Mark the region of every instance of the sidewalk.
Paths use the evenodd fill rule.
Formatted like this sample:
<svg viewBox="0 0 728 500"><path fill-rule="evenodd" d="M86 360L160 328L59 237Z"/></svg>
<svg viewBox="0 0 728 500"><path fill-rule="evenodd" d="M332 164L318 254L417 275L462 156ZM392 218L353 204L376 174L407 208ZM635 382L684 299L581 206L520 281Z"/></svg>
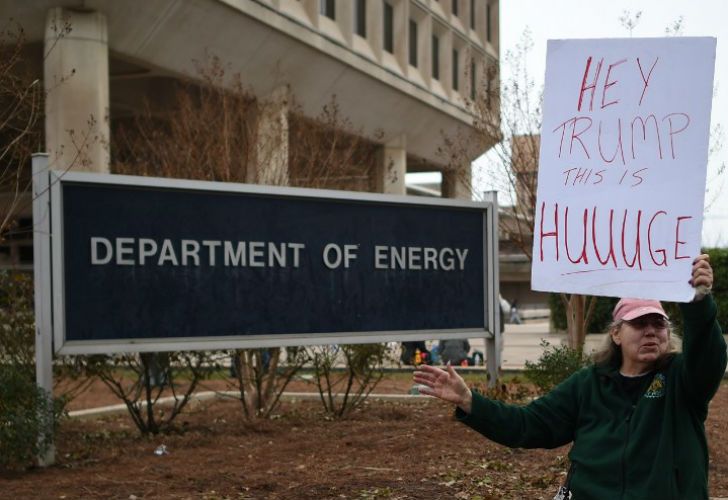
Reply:
<svg viewBox="0 0 728 500"><path fill-rule="evenodd" d="M565 334L549 332L549 322L534 322L520 325L506 324L505 327L502 366L503 370L522 370L525 366L525 361L537 361L543 351L540 340L545 339L552 345L560 345L566 338ZM590 353L600 348L604 341L606 334L588 334L585 341L585 352ZM469 340L473 349L485 351L485 340L481 338L474 338ZM728 343L728 334L724 336Z"/></svg>
<svg viewBox="0 0 728 500"><path fill-rule="evenodd" d="M511 324L505 324L504 345L502 357L502 368L506 370L522 370L525 366L525 361L537 361L543 351L540 340L545 339L552 345L561 345L566 339L565 334L549 332L549 322L532 322L519 325ZM585 351L589 353L599 348L604 341L605 334L589 334L585 341ZM470 339L471 348L485 352L485 339Z"/></svg>

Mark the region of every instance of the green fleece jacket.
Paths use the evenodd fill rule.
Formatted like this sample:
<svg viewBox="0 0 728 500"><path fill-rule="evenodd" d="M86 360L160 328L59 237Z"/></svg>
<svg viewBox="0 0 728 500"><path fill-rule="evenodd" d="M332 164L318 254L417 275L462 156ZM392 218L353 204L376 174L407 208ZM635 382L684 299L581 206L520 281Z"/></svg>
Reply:
<svg viewBox="0 0 728 500"><path fill-rule="evenodd" d="M656 499L708 499L708 454L704 426L709 402L717 390L726 368L726 345L716 320L717 309L711 295L700 301L681 305L684 321L683 351L646 379L644 391L635 406L627 397L618 381L618 367L590 366L577 372L546 395L525 406L507 405L473 393L471 414L456 410L458 419L493 441L510 447L533 448L555 448L574 441L569 456L574 468L570 489L573 499Z"/></svg>

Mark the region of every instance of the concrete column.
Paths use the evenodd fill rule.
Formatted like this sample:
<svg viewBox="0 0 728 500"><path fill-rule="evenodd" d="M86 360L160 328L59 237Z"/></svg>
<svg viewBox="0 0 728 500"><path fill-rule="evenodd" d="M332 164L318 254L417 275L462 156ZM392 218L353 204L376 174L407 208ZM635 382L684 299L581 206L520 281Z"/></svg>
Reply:
<svg viewBox="0 0 728 500"><path fill-rule="evenodd" d="M442 197L472 200L472 169L470 164L459 168L443 171L442 176Z"/></svg>
<svg viewBox="0 0 728 500"><path fill-rule="evenodd" d="M254 154L252 164L246 173L246 179L247 183L274 185L289 185L289 170L288 166L289 152L289 126L288 117L291 98L289 86L285 85L273 91L267 99L259 101L255 137Z"/></svg>
<svg viewBox="0 0 728 500"><path fill-rule="evenodd" d="M376 174L376 186L377 192L388 194L405 195L406 191L405 177L407 164L406 157L406 138L403 136L384 145L382 149L381 159Z"/></svg>
<svg viewBox="0 0 728 500"><path fill-rule="evenodd" d="M97 12L82 12L55 7L47 12L44 46L44 84L46 92L46 148L49 155L49 166L53 169L66 169L105 172L109 171L110 156L109 149L109 86L107 24L105 16Z"/></svg>

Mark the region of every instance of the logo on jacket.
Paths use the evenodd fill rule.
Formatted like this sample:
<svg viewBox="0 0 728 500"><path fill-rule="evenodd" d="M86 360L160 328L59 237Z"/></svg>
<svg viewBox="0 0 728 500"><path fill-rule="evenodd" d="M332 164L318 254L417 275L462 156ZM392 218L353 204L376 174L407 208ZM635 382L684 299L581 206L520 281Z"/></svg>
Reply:
<svg viewBox="0 0 728 500"><path fill-rule="evenodd" d="M666 380L664 374L658 372L654 378L644 395L644 397L653 399L663 397L664 395Z"/></svg>

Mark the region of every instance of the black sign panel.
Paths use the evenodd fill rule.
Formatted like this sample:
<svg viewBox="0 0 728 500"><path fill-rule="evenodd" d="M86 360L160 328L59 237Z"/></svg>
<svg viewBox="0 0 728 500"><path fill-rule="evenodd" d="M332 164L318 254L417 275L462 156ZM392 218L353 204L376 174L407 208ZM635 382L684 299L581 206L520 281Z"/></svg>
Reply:
<svg viewBox="0 0 728 500"><path fill-rule="evenodd" d="M288 189L286 195L270 194L260 187L230 191L196 189L184 189L159 186L63 181L60 187L63 265L62 280L65 341L136 341L264 336L423 331L485 329L484 209L475 205L451 206L392 201L392 197L330 198L331 192Z"/></svg>

